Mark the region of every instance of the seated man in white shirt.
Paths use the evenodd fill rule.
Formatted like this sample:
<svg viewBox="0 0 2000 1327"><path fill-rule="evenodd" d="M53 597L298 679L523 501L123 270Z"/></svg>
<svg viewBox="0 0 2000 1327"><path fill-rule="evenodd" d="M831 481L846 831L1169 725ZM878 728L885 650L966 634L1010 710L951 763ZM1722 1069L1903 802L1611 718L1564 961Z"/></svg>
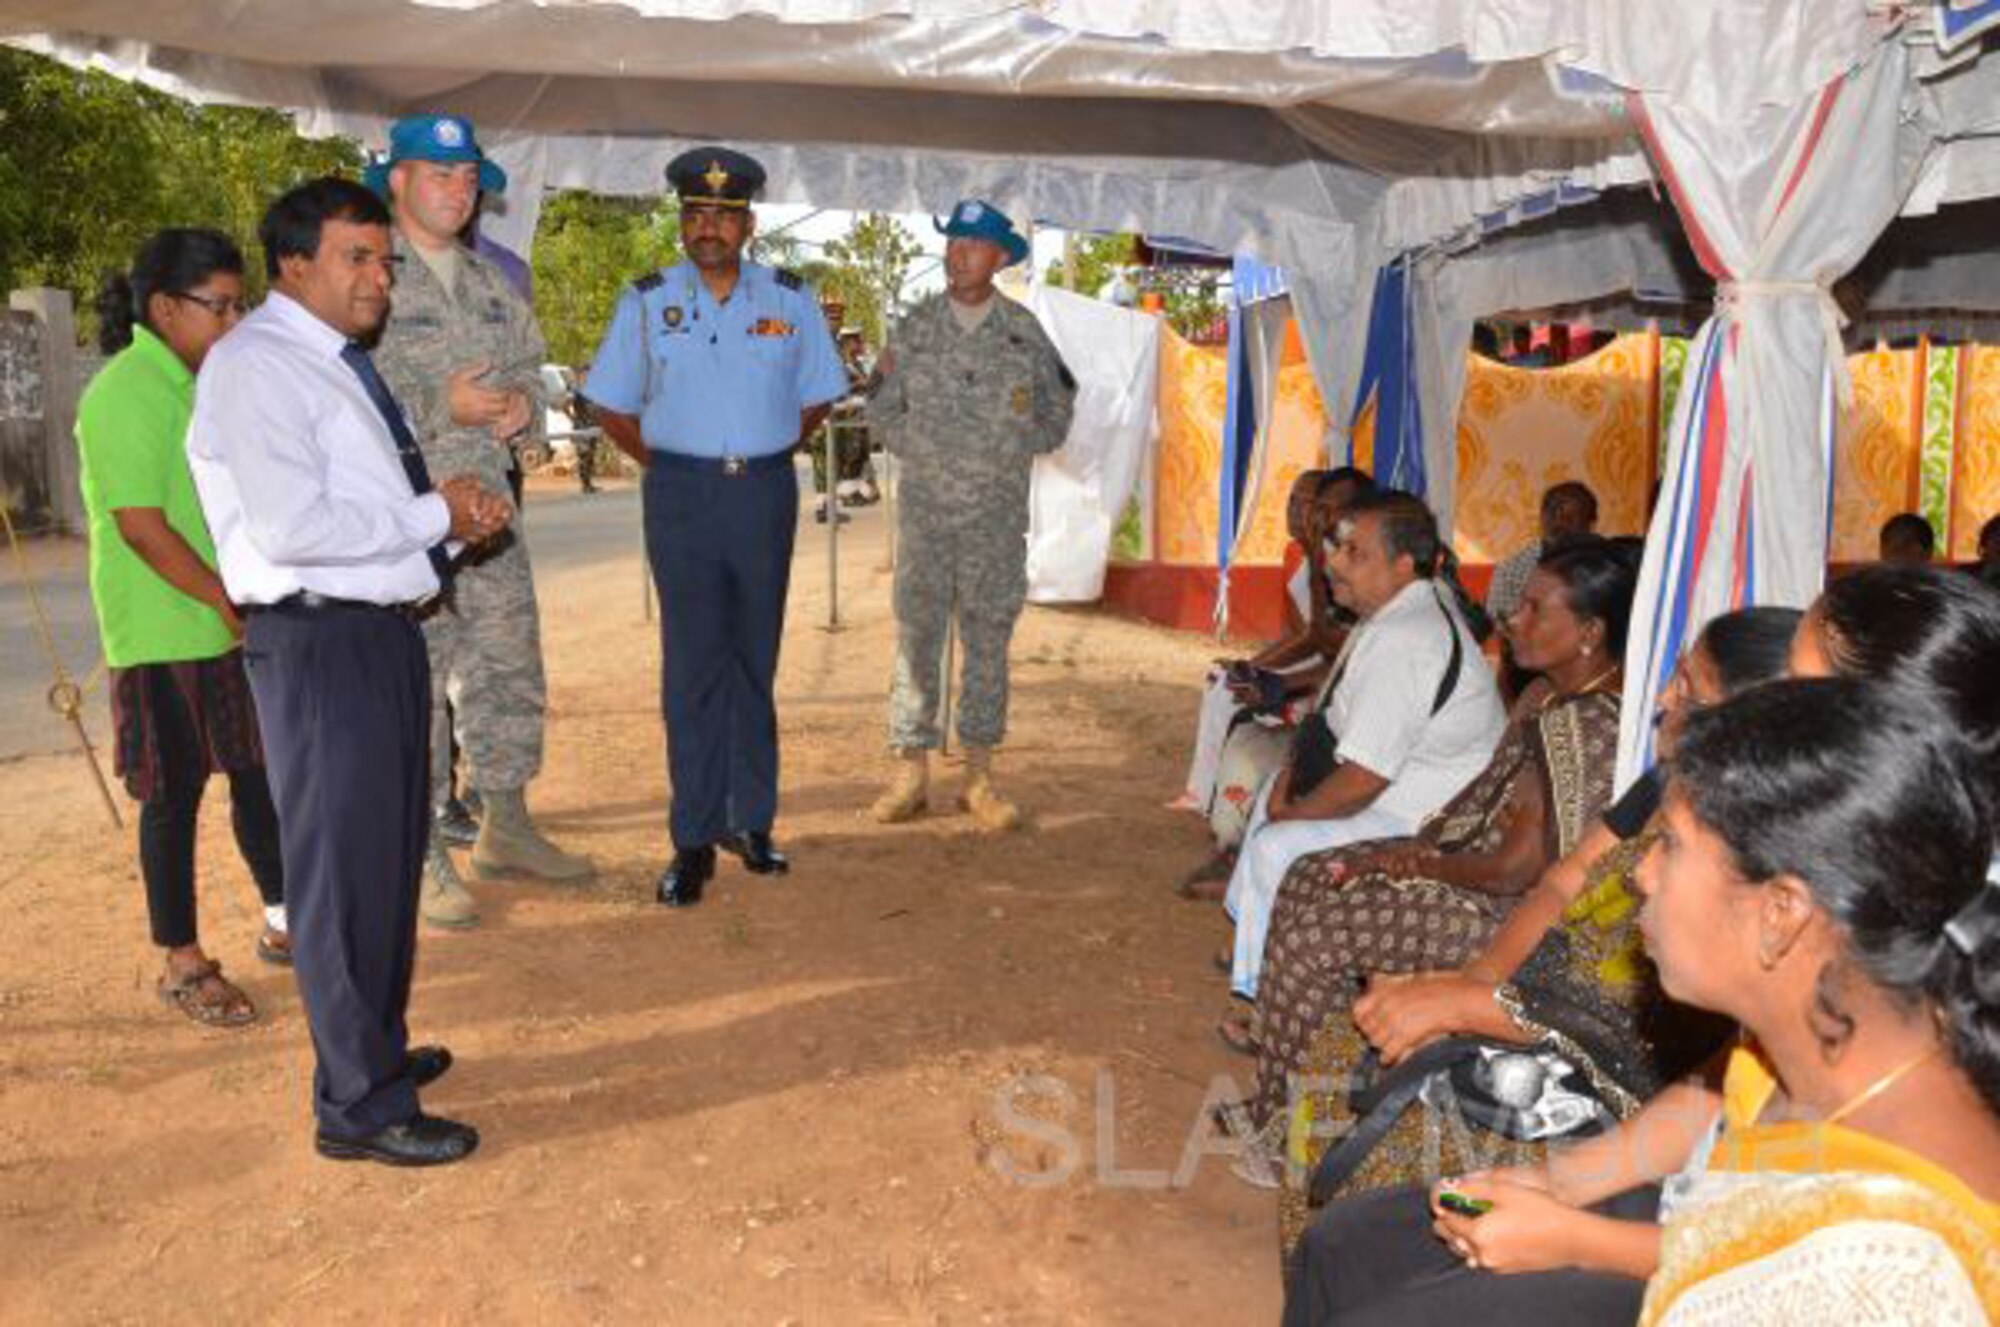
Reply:
<svg viewBox="0 0 2000 1327"><path fill-rule="evenodd" d="M1231 976L1233 994L1254 1001L1270 914L1280 884L1294 858L1355 842L1409 835L1485 768L1502 733L1506 718L1493 675L1459 609L1455 588L1438 576L1446 554L1432 514L1421 501L1405 492L1381 491L1356 500L1338 529L1330 566L1335 599L1361 618L1335 665L1322 712L1303 719L1301 727L1324 724L1334 753L1330 769L1310 789L1300 788L1300 747L1261 792L1225 900L1236 929Z"/></svg>
<svg viewBox="0 0 2000 1327"><path fill-rule="evenodd" d="M1331 606L1324 600L1321 543L1356 495L1373 491L1373 482L1364 471L1346 468L1303 471L1295 481L1286 507L1289 536L1303 551L1297 570L1287 583L1287 634L1248 659L1220 660L1208 676L1199 713L1195 742L1184 790L1170 807L1208 812L1225 741L1243 709L1281 713L1293 699L1308 700L1324 680L1332 654L1344 632L1329 622Z"/></svg>
<svg viewBox="0 0 2000 1327"><path fill-rule="evenodd" d="M405 1166L448 1164L472 1154L479 1135L468 1125L422 1113L417 1092L451 1067L448 1049L409 1046L405 1016L414 956L418 885L428 833L429 663L419 621L450 577L453 552L496 535L512 517L511 505L467 474L434 483L406 419L359 341L377 331L388 311L394 258L386 209L376 194L350 181L330 177L300 185L274 202L260 226L271 295L208 353L199 376L187 452L226 590L246 621L245 659L277 809L295 970L315 1050L316 1148L325 1157Z"/></svg>

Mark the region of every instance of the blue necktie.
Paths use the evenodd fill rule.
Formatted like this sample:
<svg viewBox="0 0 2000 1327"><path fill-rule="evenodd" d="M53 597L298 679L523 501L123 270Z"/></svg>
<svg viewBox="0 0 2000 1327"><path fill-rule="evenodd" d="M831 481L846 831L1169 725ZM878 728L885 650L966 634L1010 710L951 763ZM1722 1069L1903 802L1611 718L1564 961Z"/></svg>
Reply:
<svg viewBox="0 0 2000 1327"><path fill-rule="evenodd" d="M357 343L349 342L340 355L360 380L368 396L389 429L414 495L420 495L435 491L426 463L400 409L365 349ZM449 587L454 569L442 543L426 550L443 590Z"/></svg>

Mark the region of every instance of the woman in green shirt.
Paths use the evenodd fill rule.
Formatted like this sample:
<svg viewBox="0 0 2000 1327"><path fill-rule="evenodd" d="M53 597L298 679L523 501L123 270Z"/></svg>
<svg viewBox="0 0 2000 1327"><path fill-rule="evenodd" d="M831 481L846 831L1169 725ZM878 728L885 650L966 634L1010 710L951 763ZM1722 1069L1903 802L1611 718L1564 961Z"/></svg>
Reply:
<svg viewBox="0 0 2000 1327"><path fill-rule="evenodd" d="M114 356L94 378L80 401L77 428L90 533L90 580L110 681L118 772L141 807L138 838L153 938L166 952L159 996L199 1023L234 1027L256 1019L256 1007L198 944L195 905L195 833L200 801L211 771L229 773L234 834L263 898L265 927L256 952L267 961L289 964L277 822L240 650L242 625L225 591L185 455L185 438L201 359L244 313L241 254L227 237L209 230L163 230L141 247L131 273L112 276L99 299L101 348Z"/></svg>

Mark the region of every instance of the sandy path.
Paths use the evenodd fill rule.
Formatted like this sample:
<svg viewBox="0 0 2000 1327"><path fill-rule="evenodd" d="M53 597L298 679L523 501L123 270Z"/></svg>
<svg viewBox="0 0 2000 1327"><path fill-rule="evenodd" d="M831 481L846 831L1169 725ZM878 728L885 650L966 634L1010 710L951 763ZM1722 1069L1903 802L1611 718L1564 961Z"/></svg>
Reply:
<svg viewBox="0 0 2000 1327"><path fill-rule="evenodd" d="M1173 901L1168 885L1202 848L1197 821L1158 808L1178 782L1205 643L1075 611L1030 610L1016 638L1015 732L1002 770L1039 822L1018 837L980 837L955 813L886 831L861 815L883 774L883 692L893 641L877 511L849 528L844 632L824 633L823 531L803 525L781 686L788 880L766 883L727 866L701 909L676 915L649 903L665 840L656 653L630 554L569 567L541 578L553 698L549 769L534 793L550 829L600 862L602 880L587 891L476 885L488 924L466 935L424 934L411 1020L419 1037L449 1041L461 1062L426 1104L480 1125L486 1144L472 1164L433 1173L336 1166L310 1153L305 1026L287 977L253 962L254 894L229 841L217 783L202 842L204 936L268 1012L246 1033L201 1032L158 1007L130 836L111 834L74 758L37 757L0 765L6 969L0 976L0 1316L11 1322L217 1320L780 1323L1266 1323L1278 1312L1271 1198L1243 1187L1213 1155L1171 1183L1215 1074L1242 1071L1208 1031L1222 991L1207 962L1222 933L1217 913Z"/></svg>

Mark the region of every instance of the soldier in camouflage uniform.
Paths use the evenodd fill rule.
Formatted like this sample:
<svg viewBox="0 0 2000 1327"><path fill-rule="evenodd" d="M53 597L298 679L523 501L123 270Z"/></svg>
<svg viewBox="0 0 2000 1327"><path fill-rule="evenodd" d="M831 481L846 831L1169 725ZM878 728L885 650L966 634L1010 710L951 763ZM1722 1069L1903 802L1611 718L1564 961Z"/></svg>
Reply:
<svg viewBox="0 0 2000 1327"><path fill-rule="evenodd" d="M504 189L505 175L482 157L466 120L445 116L418 116L397 122L388 160L371 169L369 182L391 199L399 267L393 307L374 358L408 416L433 473L474 473L490 491L507 493L513 443L539 425L544 394L539 372L546 348L530 311L497 265L457 242L481 192ZM541 768L546 697L537 608L529 558L518 521L511 531L460 561L449 598L424 624L433 675L432 787L437 798L450 787L448 697L471 782L484 807L471 861L479 878L525 875L570 882L592 874L589 860L563 852L541 836L527 813L523 790ZM432 925L463 927L476 923L477 911L434 829L421 912Z"/></svg>
<svg viewBox="0 0 2000 1327"><path fill-rule="evenodd" d="M1075 383L1032 313L993 290L997 270L1027 256L1028 246L1006 217L980 201L959 203L947 224L946 291L921 303L900 322L883 357L882 384L869 403L869 421L899 462L898 550L894 596L900 643L891 694L890 742L902 763L891 787L873 806L875 818L888 824L912 818L926 808L928 789L927 752L938 745L939 681L948 621L955 612L964 654L957 731L966 752L967 781L959 803L986 829L1012 829L1021 822L1020 810L993 790L990 755L1004 735L1007 703L1007 649L1025 597L1029 481L1033 458L1062 446L1072 415Z"/></svg>

